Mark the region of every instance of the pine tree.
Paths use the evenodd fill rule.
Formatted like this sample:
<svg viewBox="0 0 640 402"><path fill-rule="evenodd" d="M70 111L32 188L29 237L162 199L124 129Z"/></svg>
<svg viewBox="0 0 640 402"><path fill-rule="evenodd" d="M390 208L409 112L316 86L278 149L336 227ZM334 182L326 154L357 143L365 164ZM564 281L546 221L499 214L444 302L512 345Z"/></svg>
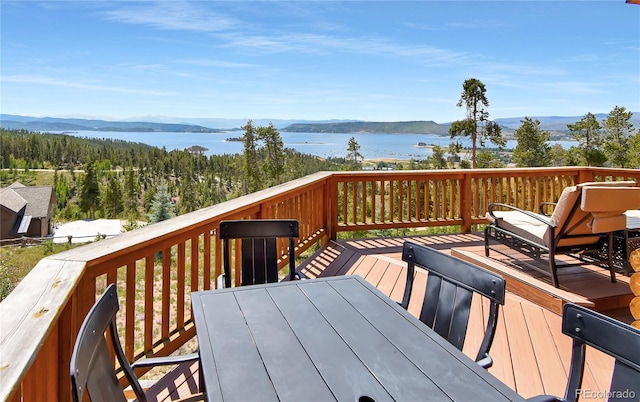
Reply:
<svg viewBox="0 0 640 402"><path fill-rule="evenodd" d="M98 209L100 202L100 193L98 181L96 174L94 164L91 162L87 162L85 172L81 185L79 195L79 202L78 204L82 212L89 212L90 218L94 219L96 209Z"/></svg>
<svg viewBox="0 0 640 402"><path fill-rule="evenodd" d="M579 143L578 148L580 154L588 166L602 166L606 160L606 157L600 148L602 142L601 127L595 117L592 113L587 113L582 119L574 124L568 124L567 126L571 133L571 136Z"/></svg>
<svg viewBox="0 0 640 402"><path fill-rule="evenodd" d="M451 138L458 136L467 136L471 137L472 147L472 167L476 169L476 158L478 145L484 147L485 140L489 140L494 144L500 147L505 145L506 141L502 136L500 126L496 123L488 120L489 114L487 110L489 103L486 93L486 87L480 80L473 78L469 78L463 84L463 91L457 105L459 107L465 106L466 110L466 118L452 123L449 130Z"/></svg>
<svg viewBox="0 0 640 402"><path fill-rule="evenodd" d="M429 158L434 169L447 169L447 162L445 156L445 151L441 146L435 145L432 149L432 154L430 158Z"/></svg>
<svg viewBox="0 0 640 402"><path fill-rule="evenodd" d="M533 120L526 116L525 119L521 121L522 125L517 129L514 135L517 141L513 154L514 161L518 167L540 167L549 166L550 160L550 146L548 142L550 138L550 133L541 129L539 120Z"/></svg>
<svg viewBox="0 0 640 402"><path fill-rule="evenodd" d="M243 136L243 158L244 172L246 180L245 187L245 194L254 192L261 189L261 180L260 175L256 128L252 125L252 120L249 120L245 126L241 127L245 132Z"/></svg>
<svg viewBox="0 0 640 402"><path fill-rule="evenodd" d="M171 201L166 182L162 181L157 188L151 206L149 214L147 216L150 223L160 222L171 218L175 216L173 205Z"/></svg>
<svg viewBox="0 0 640 402"><path fill-rule="evenodd" d="M633 115L632 111L628 113L624 107L615 106L608 116L603 122L603 150L609 161L615 167L625 167L629 165L630 154L629 153L630 141L634 130L633 123L630 121Z"/></svg>
<svg viewBox="0 0 640 402"><path fill-rule="evenodd" d="M134 220L138 218L140 214L138 210L138 201L140 192L139 183L136 176L133 167L124 172L124 196L125 194L124 203L124 210L126 214L130 219Z"/></svg>
<svg viewBox="0 0 640 402"><path fill-rule="evenodd" d="M101 205L105 215L108 218L115 219L124 209L122 188L119 181L116 177L112 176L104 188L102 195Z"/></svg>
<svg viewBox="0 0 640 402"><path fill-rule="evenodd" d="M351 170L359 170L363 159L363 157L359 150L360 150L360 146L356 140L355 137L351 137L348 142L348 151L346 159L349 166Z"/></svg>
<svg viewBox="0 0 640 402"><path fill-rule="evenodd" d="M266 153L266 159L264 165L264 169L268 177L276 183L274 184L280 184L282 175L284 172L285 161L284 144L279 132L271 123L266 127L259 127L257 130L257 138L263 142Z"/></svg>

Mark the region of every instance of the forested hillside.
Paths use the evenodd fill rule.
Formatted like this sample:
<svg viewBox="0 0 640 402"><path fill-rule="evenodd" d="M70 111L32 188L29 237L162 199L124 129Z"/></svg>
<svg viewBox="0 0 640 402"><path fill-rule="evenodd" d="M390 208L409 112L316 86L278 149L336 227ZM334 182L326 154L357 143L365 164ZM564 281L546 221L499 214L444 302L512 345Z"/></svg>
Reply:
<svg viewBox="0 0 640 402"><path fill-rule="evenodd" d="M81 138L60 134L43 134L20 130L0 129L0 182L3 188L17 180L26 185L33 184L36 169L48 169L53 172L51 181L57 197L56 218L61 221L94 217L127 219L131 221L146 220L158 191L165 192L175 214L182 214L221 202L248 193L249 189L243 154L206 156L202 154L179 150L169 151L143 144L114 140L100 140ZM251 178L253 191L307 175L322 170L342 170L343 164L288 149L283 149L283 170L276 180L263 173L268 167L267 155L265 149L257 148L255 155L259 173Z"/></svg>
<svg viewBox="0 0 640 402"><path fill-rule="evenodd" d="M319 124L317 123L302 123L292 124L282 129L282 131L291 132L315 132L338 133L388 133L429 134L448 135L449 124L441 124L431 121L411 121L407 122L348 122L326 123Z"/></svg>

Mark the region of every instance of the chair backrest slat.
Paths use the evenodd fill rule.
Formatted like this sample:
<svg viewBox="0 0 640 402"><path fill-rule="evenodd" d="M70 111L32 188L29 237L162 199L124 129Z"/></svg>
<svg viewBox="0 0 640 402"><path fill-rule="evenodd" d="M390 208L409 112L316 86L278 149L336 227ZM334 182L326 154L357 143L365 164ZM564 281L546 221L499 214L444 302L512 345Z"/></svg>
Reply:
<svg viewBox="0 0 640 402"><path fill-rule="evenodd" d="M462 349L466 335L470 312L471 303L473 294L471 291L445 279L435 274L430 274L428 280L423 303L423 307L420 316L420 320L436 331L440 335L446 339L458 349Z"/></svg>

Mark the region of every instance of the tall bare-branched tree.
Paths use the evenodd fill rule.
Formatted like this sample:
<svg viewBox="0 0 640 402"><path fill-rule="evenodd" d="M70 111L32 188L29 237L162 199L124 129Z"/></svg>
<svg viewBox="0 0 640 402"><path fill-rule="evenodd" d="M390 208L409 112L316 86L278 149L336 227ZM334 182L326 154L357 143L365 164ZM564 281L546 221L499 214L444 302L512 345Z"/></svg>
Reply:
<svg viewBox="0 0 640 402"><path fill-rule="evenodd" d="M348 147L347 151L348 151L346 159L348 164L352 170L359 170L363 157L360 151L360 146L355 138L356 137L351 137L348 142Z"/></svg>
<svg viewBox="0 0 640 402"><path fill-rule="evenodd" d="M470 78L464 81L460 100L458 101L457 106L466 108L466 119L453 122L449 130L451 138L458 136L466 136L471 138L472 148L472 167L476 169L477 163L477 151L478 145L484 147L485 140L489 140L498 147L502 147L506 144L506 140L502 137L501 128L497 123L489 121L489 113L487 110L489 103L486 93L486 86L479 80L474 78Z"/></svg>

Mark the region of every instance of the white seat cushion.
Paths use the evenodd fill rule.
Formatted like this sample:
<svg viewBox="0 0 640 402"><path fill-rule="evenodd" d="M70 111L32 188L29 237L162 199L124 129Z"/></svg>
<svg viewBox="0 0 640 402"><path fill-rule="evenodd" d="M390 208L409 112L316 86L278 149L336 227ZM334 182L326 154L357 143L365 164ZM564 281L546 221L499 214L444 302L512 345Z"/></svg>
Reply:
<svg viewBox="0 0 640 402"><path fill-rule="evenodd" d="M499 218L499 222L492 222L497 226L538 244L544 244L544 235L548 228L547 224L519 211L493 211L494 215ZM538 215L547 222L549 222L549 218L543 215ZM492 218L488 213L486 217L492 220Z"/></svg>

